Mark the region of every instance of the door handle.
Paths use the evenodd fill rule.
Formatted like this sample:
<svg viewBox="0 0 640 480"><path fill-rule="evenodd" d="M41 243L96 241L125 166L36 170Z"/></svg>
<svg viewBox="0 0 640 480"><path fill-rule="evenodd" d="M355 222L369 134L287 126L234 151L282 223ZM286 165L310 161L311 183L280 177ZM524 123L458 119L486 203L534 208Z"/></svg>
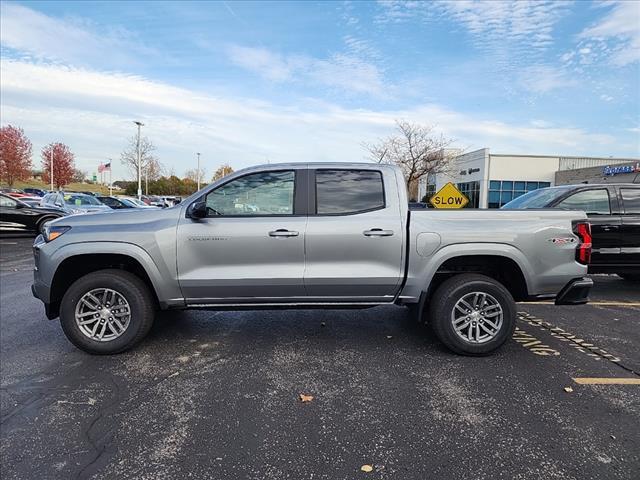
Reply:
<svg viewBox="0 0 640 480"><path fill-rule="evenodd" d="M271 231L269 232L269 236L274 237L295 237L299 235L299 232L295 231L290 231L286 229L277 229L279 230Z"/></svg>
<svg viewBox="0 0 640 480"><path fill-rule="evenodd" d="M367 230L363 232L364 235L368 237L382 237L391 236L395 233L394 232L393 230L385 230L378 228L372 228L374 229Z"/></svg>

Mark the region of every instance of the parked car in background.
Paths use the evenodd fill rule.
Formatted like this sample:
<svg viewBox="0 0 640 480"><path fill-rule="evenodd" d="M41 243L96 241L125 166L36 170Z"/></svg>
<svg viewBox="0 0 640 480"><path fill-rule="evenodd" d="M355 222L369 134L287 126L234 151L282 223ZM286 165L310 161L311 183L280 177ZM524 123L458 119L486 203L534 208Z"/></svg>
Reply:
<svg viewBox="0 0 640 480"><path fill-rule="evenodd" d="M0 233L43 233L45 224L49 221L59 218L66 215L65 211L55 207L51 208L31 205L11 196L0 193Z"/></svg>
<svg viewBox="0 0 640 480"><path fill-rule="evenodd" d="M28 187L23 189L24 193L35 196L39 197L43 197L46 193L44 190L36 188L35 188Z"/></svg>
<svg viewBox="0 0 640 480"><path fill-rule="evenodd" d="M588 273L615 273L623 278L634 281L640 281L640 184L580 184L551 187L536 190L519 197L504 205L502 209L532 209L549 208L579 210L585 211L589 219L593 240L593 249Z"/></svg>
<svg viewBox="0 0 640 480"><path fill-rule="evenodd" d="M166 206L164 201L162 197L156 196L146 196L145 198L144 196L145 203L147 203L152 206L156 207L160 207L164 208Z"/></svg>
<svg viewBox="0 0 640 480"><path fill-rule="evenodd" d="M147 204L141 200L138 199L134 197L118 197L120 200L129 204L133 207L136 208L152 208L154 209L159 207L152 206Z"/></svg>
<svg viewBox="0 0 640 480"><path fill-rule="evenodd" d="M76 214L79 213L85 213L111 211L111 208L101 202L95 197L81 193L60 191L52 193L46 194L41 201L41 206L50 207L57 207L63 209L68 213Z"/></svg>
<svg viewBox="0 0 640 480"><path fill-rule="evenodd" d="M40 206L40 205L42 198L38 196L26 196L18 198L20 201L29 205L37 207Z"/></svg>
<svg viewBox="0 0 640 480"><path fill-rule="evenodd" d="M104 204L113 209L117 209L136 208L136 207L132 205L128 202L123 201L123 199L118 198L110 196L96 196L95 198Z"/></svg>

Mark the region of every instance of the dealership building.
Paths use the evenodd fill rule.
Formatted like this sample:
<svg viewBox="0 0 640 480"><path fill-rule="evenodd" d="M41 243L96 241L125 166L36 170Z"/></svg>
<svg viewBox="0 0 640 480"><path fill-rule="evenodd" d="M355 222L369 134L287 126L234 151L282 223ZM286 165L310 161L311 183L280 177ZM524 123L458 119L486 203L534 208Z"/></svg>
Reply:
<svg viewBox="0 0 640 480"><path fill-rule="evenodd" d="M532 190L556 185L578 183L612 183L633 182L640 183L640 158L613 158L499 154L491 153L488 147L478 150L455 156L447 173L439 174L422 179L419 185L419 198L429 197L449 182L455 184L469 199L468 208L498 208L515 198Z"/></svg>

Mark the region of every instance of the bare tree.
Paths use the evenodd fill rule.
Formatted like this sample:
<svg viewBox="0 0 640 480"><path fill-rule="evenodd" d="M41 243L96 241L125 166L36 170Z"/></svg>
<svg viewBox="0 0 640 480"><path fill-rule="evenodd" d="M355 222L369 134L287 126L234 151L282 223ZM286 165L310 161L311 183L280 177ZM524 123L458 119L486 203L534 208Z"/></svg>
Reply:
<svg viewBox="0 0 640 480"><path fill-rule="evenodd" d="M364 144L372 160L378 163L393 164L402 168L405 178L410 198L414 200L417 196L418 181L422 178L429 175L448 173L454 154L447 151L453 141L435 133L433 127L413 123L403 120L396 120L397 133L391 135L375 144Z"/></svg>
<svg viewBox="0 0 640 480"><path fill-rule="evenodd" d="M163 167L157 158L153 153L156 149L155 145L146 137L141 137L140 142L140 154L142 175L143 179L156 180L162 175ZM127 147L121 154L121 163L126 166L137 181L138 179L138 164L137 141L137 136L133 136L128 141Z"/></svg>
<svg viewBox="0 0 640 480"><path fill-rule="evenodd" d="M194 183L198 183L198 170L197 168L195 169L190 169L185 172L185 174L184 178L186 178L194 182ZM200 183L202 183L206 184L206 180L204 180L204 178L206 174L206 169L202 167L200 169Z"/></svg>

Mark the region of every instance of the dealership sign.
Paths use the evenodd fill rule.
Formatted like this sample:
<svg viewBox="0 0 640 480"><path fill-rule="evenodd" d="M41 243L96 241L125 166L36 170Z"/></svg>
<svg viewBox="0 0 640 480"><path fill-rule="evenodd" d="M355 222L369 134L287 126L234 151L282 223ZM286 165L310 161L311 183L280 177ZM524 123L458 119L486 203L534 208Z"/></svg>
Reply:
<svg viewBox="0 0 640 480"><path fill-rule="evenodd" d="M625 174L636 173L640 172L640 162L634 164L615 166L605 166L603 170L603 174L609 176L621 174Z"/></svg>

